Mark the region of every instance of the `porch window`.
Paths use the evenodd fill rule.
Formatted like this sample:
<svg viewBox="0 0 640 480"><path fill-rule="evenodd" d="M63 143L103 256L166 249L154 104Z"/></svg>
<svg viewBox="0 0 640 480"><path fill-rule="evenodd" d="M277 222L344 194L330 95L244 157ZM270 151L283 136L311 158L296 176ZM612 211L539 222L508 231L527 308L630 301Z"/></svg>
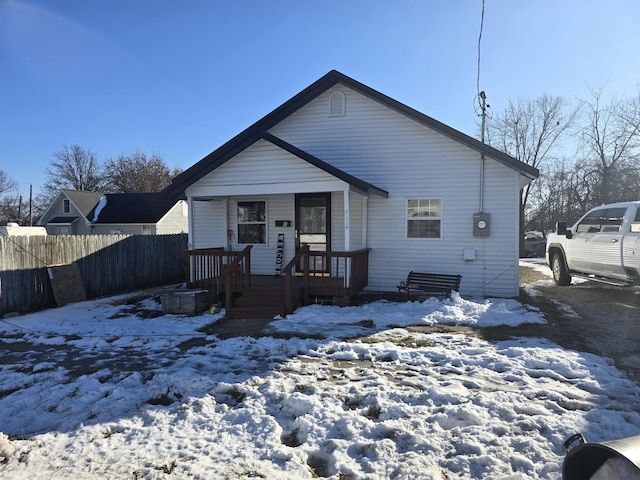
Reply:
<svg viewBox="0 0 640 480"><path fill-rule="evenodd" d="M441 238L442 202L440 198L425 198L421 199L409 199L407 205L407 238Z"/></svg>
<svg viewBox="0 0 640 480"><path fill-rule="evenodd" d="M266 244L266 201L243 201L237 203L238 209L238 244Z"/></svg>

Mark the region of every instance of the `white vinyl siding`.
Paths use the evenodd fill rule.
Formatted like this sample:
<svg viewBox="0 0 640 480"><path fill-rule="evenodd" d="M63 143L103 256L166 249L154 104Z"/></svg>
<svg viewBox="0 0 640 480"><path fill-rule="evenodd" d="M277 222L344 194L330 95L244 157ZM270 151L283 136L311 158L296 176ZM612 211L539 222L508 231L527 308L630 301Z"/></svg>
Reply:
<svg viewBox="0 0 640 480"><path fill-rule="evenodd" d="M266 141L260 140L214 171L193 184L187 191L187 195L192 196L223 195L236 195L245 193L262 194L321 192L346 189L346 184L320 169Z"/></svg>
<svg viewBox="0 0 640 480"><path fill-rule="evenodd" d="M227 247L227 226L224 222L224 200L197 200L192 202L193 214L197 219L192 225L192 230L190 234L191 249Z"/></svg>
<svg viewBox="0 0 640 480"><path fill-rule="evenodd" d="M389 192L389 199L372 196L368 200L367 246L371 248L368 289L393 291L398 282L406 277L409 270L463 274L461 293L469 295L514 296L518 294L518 224L519 185L517 172L489 158L485 162L484 212L491 213L491 236L485 239L473 237L473 214L479 212L480 184L480 154L467 147L351 90L340 87L346 94L349 108L345 117L329 118L326 114L326 105L333 88L327 91L271 129L270 133L355 176ZM406 238L406 198L442 198L442 241L427 243ZM464 249L475 249L476 260L464 261ZM358 230L351 225L351 234ZM334 237L339 230L334 226Z"/></svg>
<svg viewBox="0 0 640 480"><path fill-rule="evenodd" d="M165 234L186 233L188 230L188 208L186 202L183 200L179 200L158 222L155 229L156 234Z"/></svg>

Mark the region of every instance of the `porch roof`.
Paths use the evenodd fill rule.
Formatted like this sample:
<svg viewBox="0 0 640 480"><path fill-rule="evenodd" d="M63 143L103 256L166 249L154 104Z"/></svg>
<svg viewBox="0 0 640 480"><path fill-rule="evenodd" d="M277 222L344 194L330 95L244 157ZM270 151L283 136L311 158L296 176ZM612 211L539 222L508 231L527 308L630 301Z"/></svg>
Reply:
<svg viewBox="0 0 640 480"><path fill-rule="evenodd" d="M214 170L219 167L259 141L266 142L290 156L302 161L302 165L307 165L319 170L326 174L325 179L308 182L283 182L274 183L273 179L253 178L247 183L224 183L215 188L215 196L222 196L243 194L245 189L249 188L252 194L279 193L305 193L315 191L339 191L350 190L366 196L374 195L385 198L389 196L388 192L346 172L283 140L267 132L262 132L259 136L244 144L240 151L233 151L217 160ZM189 195L196 197L209 197L213 194L210 186L198 188L195 181L191 186Z"/></svg>
<svg viewBox="0 0 640 480"><path fill-rule="evenodd" d="M47 224L54 225L70 225L75 222L78 221L79 217L63 216L59 216L51 219L46 222Z"/></svg>

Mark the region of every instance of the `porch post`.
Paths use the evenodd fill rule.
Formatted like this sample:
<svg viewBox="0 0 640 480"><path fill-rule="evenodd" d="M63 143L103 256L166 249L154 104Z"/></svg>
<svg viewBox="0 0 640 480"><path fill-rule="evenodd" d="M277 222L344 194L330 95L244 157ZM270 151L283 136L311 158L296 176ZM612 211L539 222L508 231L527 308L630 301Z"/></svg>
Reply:
<svg viewBox="0 0 640 480"><path fill-rule="evenodd" d="M367 244L367 239L368 205L368 196L362 196L362 244L360 248L367 248L368 242Z"/></svg>
<svg viewBox="0 0 640 480"><path fill-rule="evenodd" d="M193 226L194 224L193 220L194 216L194 202L193 197L187 197L188 210L187 214L188 220L188 243L187 247L189 250L193 249L194 234L194 230Z"/></svg>
<svg viewBox="0 0 640 480"><path fill-rule="evenodd" d="M346 190L343 192L344 196L344 241L344 251L350 251L350 199L349 190Z"/></svg>
<svg viewBox="0 0 640 480"><path fill-rule="evenodd" d="M230 225L229 227L228 199L223 197L222 201L223 215L223 219L226 239L227 247L228 252L232 250L231 240L231 236L229 235Z"/></svg>
<svg viewBox="0 0 640 480"><path fill-rule="evenodd" d="M344 190L344 226L345 230L344 235L344 251L351 251L350 244L350 194L349 190ZM345 287L350 287L351 283L351 257L345 257L345 268L344 277Z"/></svg>

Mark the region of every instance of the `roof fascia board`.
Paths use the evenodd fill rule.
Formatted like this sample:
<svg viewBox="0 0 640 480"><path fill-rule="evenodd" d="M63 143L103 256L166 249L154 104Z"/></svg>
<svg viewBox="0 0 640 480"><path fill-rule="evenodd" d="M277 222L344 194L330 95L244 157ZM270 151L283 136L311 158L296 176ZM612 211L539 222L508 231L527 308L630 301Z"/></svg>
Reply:
<svg viewBox="0 0 640 480"><path fill-rule="evenodd" d="M61 190L54 198L53 200L40 218L38 222L38 224L42 226L43 225L42 220L47 218L48 213L59 200L62 195L64 195L64 190Z"/></svg>
<svg viewBox="0 0 640 480"><path fill-rule="evenodd" d="M340 72L333 70L306 88L224 144L178 176L165 190L167 194L176 196L183 195L187 186L203 176L207 174L256 141L261 138L262 133L269 129L332 86L337 81L331 78Z"/></svg>

